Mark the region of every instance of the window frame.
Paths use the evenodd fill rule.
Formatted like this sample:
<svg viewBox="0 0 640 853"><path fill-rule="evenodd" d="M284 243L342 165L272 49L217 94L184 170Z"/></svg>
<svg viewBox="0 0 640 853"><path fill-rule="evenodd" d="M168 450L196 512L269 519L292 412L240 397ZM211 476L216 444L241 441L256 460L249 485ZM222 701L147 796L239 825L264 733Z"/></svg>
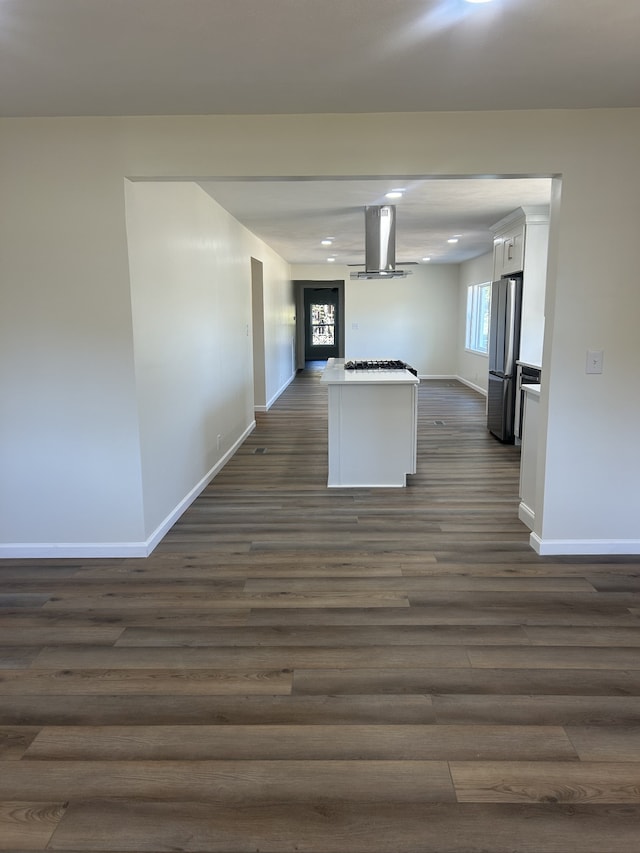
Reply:
<svg viewBox="0 0 640 853"><path fill-rule="evenodd" d="M465 331L465 350L476 355L488 357L491 298L491 281L468 285Z"/></svg>

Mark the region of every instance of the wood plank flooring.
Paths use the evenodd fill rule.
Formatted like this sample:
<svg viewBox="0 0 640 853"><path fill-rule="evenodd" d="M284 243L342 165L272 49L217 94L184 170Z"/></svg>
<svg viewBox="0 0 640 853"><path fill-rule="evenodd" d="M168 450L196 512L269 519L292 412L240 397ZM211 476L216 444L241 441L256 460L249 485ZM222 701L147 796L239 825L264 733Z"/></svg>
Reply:
<svg viewBox="0 0 640 853"><path fill-rule="evenodd" d="M0 562L0 851L258 853L634 853L640 852L640 560L636 558L539 558L528 546L528 531L517 519L519 449L495 442L484 426L484 398L455 381L426 381L420 385L418 467L405 489L327 489L326 393L317 365L300 373L232 459L147 560L53 560Z"/></svg>

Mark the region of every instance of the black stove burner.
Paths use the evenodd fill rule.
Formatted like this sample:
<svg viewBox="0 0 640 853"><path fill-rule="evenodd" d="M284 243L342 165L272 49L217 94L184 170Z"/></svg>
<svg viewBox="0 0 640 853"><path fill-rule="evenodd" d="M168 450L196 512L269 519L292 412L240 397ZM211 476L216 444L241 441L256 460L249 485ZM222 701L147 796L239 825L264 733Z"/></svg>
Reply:
<svg viewBox="0 0 640 853"><path fill-rule="evenodd" d="M400 360L352 360L346 362L344 366L345 370L407 370L417 377L417 371L412 367Z"/></svg>

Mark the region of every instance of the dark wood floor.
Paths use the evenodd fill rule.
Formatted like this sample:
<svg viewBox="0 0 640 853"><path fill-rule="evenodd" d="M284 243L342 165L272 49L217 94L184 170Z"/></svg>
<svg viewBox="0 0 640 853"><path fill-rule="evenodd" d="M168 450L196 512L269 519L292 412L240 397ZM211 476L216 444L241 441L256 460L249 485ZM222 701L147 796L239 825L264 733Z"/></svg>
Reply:
<svg viewBox="0 0 640 853"><path fill-rule="evenodd" d="M404 490L327 490L326 399L317 368L300 374L235 456L148 560L0 562L0 850L113 851L384 853L638 853L640 849L640 562L632 559L541 559L528 546L528 530L517 520L518 450L495 442L485 431L483 398L456 382L422 382L420 396L418 470Z"/></svg>

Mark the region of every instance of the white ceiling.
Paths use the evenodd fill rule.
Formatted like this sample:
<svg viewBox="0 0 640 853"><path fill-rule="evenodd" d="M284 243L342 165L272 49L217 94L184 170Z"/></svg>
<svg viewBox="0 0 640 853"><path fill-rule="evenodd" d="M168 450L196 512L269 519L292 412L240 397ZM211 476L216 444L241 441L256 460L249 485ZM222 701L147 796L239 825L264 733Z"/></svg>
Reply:
<svg viewBox="0 0 640 853"><path fill-rule="evenodd" d="M476 5L460 0L0 0L0 116L243 114L624 107L640 106L640 0L500 0ZM459 261L490 249L488 225L518 205L539 203L548 197L548 183L514 181L410 181L394 178L387 182L355 181L208 182L205 186L223 205L292 262L315 262L327 256L317 243L328 232L340 240L335 247L338 262L363 262L363 205L377 202L389 183L407 185L409 190L398 206L398 261L413 261L429 253L437 261ZM463 234L457 252L441 254L450 234Z"/></svg>
<svg viewBox="0 0 640 853"><path fill-rule="evenodd" d="M612 107L640 106L640 3L636 0L501 0L475 5L461 0L0 0L0 116L363 112Z"/></svg>
<svg viewBox="0 0 640 853"><path fill-rule="evenodd" d="M327 257L334 256L337 264L364 264L364 209L366 205L392 203L396 205L396 265L420 262L424 256L431 257L431 263L458 263L490 251L493 243L493 233L489 227L521 205L544 205L549 203L551 180L528 179L423 180L417 179L289 181L209 181L199 184L218 202L291 263L327 263ZM401 200L390 202L384 198L384 193L398 186L406 190ZM336 237L330 249L321 246L320 241L326 237ZM456 245L446 243L453 236L460 236Z"/></svg>

